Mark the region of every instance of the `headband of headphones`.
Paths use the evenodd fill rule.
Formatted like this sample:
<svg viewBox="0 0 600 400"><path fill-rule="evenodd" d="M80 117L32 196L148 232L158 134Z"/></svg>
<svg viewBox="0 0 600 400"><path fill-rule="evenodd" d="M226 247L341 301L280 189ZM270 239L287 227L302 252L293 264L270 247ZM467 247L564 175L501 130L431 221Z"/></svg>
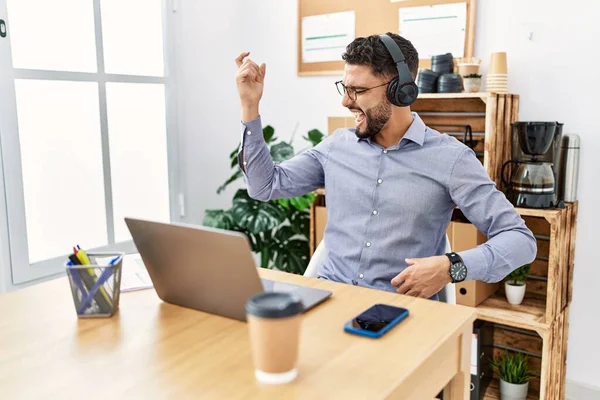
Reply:
<svg viewBox="0 0 600 400"><path fill-rule="evenodd" d="M380 35L382 41L388 50L397 66L399 82L400 84L414 82L411 74L406 63L405 58L402 52L396 43L392 38L387 35Z"/></svg>
<svg viewBox="0 0 600 400"><path fill-rule="evenodd" d="M398 73L398 77L392 80L392 81L388 87L388 97L392 103L398 106L407 106L413 103L416 99L418 95L418 88L414 82L404 56L398 45L396 43L391 37L383 33L380 38L390 54L397 68Z"/></svg>

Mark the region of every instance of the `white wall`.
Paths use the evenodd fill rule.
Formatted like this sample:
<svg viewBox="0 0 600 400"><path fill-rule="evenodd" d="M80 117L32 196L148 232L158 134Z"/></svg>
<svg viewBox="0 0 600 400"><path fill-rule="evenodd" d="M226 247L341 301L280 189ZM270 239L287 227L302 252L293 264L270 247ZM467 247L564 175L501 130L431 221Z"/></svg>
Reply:
<svg viewBox="0 0 600 400"><path fill-rule="evenodd" d="M326 118L330 115L346 115L333 83L339 76L298 78L297 73L297 2L276 0L246 1L224 0L209 9L200 6L198 0L181 1L178 29L180 127L183 141L189 222L200 223L205 208L229 206L233 190L218 197L214 190L230 173L226 155L239 143L239 112L234 79L236 69L232 59L243 50L251 51L253 59L267 64L264 98L260 108L263 122L274 126L279 137L287 140L299 122L295 143L304 145L299 137L314 127L326 132ZM490 52L508 51L510 91L521 95L519 116L521 120L557 120L565 123L564 133L578 133L582 140L579 191L580 202L577 234L573 300L570 321L567 379L600 388L600 342L594 339L600 329L599 304L600 269L595 265L595 226L600 220L600 210L594 200L600 197L600 190L591 174L599 169L595 162L600 151L600 138L588 118L595 115L598 104L596 97L600 90L600 79L590 77L591 82L584 82L578 71L595 66L590 53L598 49L600 4L579 0L570 2L568 8L564 2L541 0L478 1L475 54L487 62ZM232 9L238 12L231 21Z"/></svg>
<svg viewBox="0 0 600 400"><path fill-rule="evenodd" d="M216 194L216 188L230 176L228 155L239 143L238 129L240 118L235 81L236 66L233 60L239 51L239 37L242 31L240 25L239 1L233 0L220 0L207 7L205 1L183 0L179 2L174 31L177 62L175 71L178 82L178 110L181 141L180 148L182 183L186 200L186 221L201 224L205 209L230 207L234 189L220 195Z"/></svg>
<svg viewBox="0 0 600 400"><path fill-rule="evenodd" d="M600 151L600 137L595 130L596 126L591 117L599 110L597 96L600 91L600 80L594 79L582 85L579 72L599 60L590 54L597 51L600 43L600 5L595 2L573 1L568 4L556 1L537 0L533 1L506 0L501 2L495 1L479 2L475 53L483 58L493 51L506 51L508 55L509 71L509 90L520 95L519 120L557 120L565 123L564 132L580 134L582 142L579 187L579 212L577 224L573 299L571 308L567 368L567 379L600 387L600 342L596 339L600 328L599 296L600 270L595 263L597 256L597 227L600 220L600 209L595 201L600 197L600 189L592 175L598 173L598 155ZM527 39L532 31L532 40Z"/></svg>

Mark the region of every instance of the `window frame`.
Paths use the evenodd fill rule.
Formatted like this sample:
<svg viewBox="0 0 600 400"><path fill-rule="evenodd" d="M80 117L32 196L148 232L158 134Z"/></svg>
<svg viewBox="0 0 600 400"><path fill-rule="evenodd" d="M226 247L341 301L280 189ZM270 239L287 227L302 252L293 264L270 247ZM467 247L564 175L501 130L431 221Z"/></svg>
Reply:
<svg viewBox="0 0 600 400"><path fill-rule="evenodd" d="M162 84L165 90L168 182L170 219L177 222L184 215L179 215L177 205L182 201L180 188L179 165L176 82L173 72L175 70L172 31L174 15L173 0L162 0L163 49L164 75L160 77L105 73L100 0L93 0L97 73L83 72L53 71L13 68L12 61L10 35L10 16L7 16L7 0L0 0L0 15L6 22L8 35L0 40L0 94L0 143L0 195L4 198L0 202L0 228L2 232L2 240L0 244L0 291L9 287L45 278L64 274L65 255L31 264L29 258L21 160L15 89L15 79L56 80L64 80L80 82L96 82L98 86L101 142L102 150L106 217L108 246L87 250L100 251L123 251L129 253L136 251L135 246L131 240L115 244L114 235L114 223L106 90L106 83L113 82ZM3 269L7 268L6 261L10 264L12 282L2 282L2 276L8 276Z"/></svg>

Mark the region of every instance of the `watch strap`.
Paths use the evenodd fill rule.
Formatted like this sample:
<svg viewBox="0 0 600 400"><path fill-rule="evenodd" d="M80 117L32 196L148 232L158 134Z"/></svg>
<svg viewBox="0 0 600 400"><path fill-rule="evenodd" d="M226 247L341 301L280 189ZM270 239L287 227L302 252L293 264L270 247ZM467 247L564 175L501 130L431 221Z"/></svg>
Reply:
<svg viewBox="0 0 600 400"><path fill-rule="evenodd" d="M451 264L455 264L459 262L462 262L462 259L457 253L453 252L449 252L451 253L446 253L446 255L450 260Z"/></svg>

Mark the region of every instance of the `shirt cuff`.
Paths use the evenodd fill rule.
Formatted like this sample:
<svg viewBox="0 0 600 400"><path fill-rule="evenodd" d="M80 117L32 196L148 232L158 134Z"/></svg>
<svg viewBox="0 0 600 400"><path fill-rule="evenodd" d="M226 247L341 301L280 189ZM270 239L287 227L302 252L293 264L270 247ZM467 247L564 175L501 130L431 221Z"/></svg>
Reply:
<svg viewBox="0 0 600 400"><path fill-rule="evenodd" d="M245 123L241 123L241 131L240 152L243 147L250 144L264 142L264 137L262 133L262 125L261 118L260 116L255 119Z"/></svg>
<svg viewBox="0 0 600 400"><path fill-rule="evenodd" d="M485 254L483 248L478 247L457 253L462 258L463 262L467 269L467 275L466 280L478 280L485 281L489 265Z"/></svg>

